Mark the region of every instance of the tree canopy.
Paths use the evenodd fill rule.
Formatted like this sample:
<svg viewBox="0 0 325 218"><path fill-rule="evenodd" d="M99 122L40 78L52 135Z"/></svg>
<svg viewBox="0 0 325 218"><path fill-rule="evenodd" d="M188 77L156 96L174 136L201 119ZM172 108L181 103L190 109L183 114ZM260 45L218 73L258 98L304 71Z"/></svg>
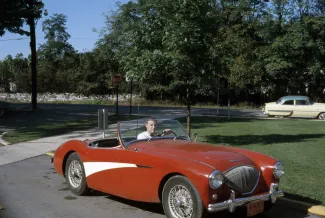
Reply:
<svg viewBox="0 0 325 218"><path fill-rule="evenodd" d="M30 33L23 28L24 24L27 24L29 16L33 16L35 19L39 19L42 15L42 10L44 6L42 0L0 0L0 36L4 35L6 31L23 35L29 35ZM33 5L33 7L30 6Z"/></svg>
<svg viewBox="0 0 325 218"><path fill-rule="evenodd" d="M299 94L308 95L315 100L324 99L324 67L325 17L325 0L275 0L271 1L257 0L252 1L244 0L231 1L227 0L215 1L205 0L181 1L161 0L137 0L118 5L117 11L106 14L106 21L101 32L101 38L94 49L88 52L77 52L69 42L70 36L65 26L68 17L62 14L54 15L42 23L47 42L38 49L40 87L41 92L74 92L86 94L98 94L113 93L114 87L110 82L113 75L120 74L136 81L136 91L149 100L163 99L191 104L208 101L216 102L219 92L221 99L220 103L226 104L229 95L234 102L248 101L259 104L267 100L290 94ZM19 68L9 68L11 61L9 57L2 61L0 74L12 76L2 76L20 85L22 91L27 91L27 85L23 85L13 73L12 69L16 69L20 72ZM8 13L16 8L28 8L27 3L18 7L22 2L16 0L7 5ZM121 93L129 90L125 81L120 88ZM17 62L29 60L20 56ZM9 30L2 21L2 30ZM18 19L16 26L21 27ZM20 15L22 23L26 21ZM18 57L11 57L14 61ZM25 63L20 67L27 67ZM9 28L15 28L14 24Z"/></svg>

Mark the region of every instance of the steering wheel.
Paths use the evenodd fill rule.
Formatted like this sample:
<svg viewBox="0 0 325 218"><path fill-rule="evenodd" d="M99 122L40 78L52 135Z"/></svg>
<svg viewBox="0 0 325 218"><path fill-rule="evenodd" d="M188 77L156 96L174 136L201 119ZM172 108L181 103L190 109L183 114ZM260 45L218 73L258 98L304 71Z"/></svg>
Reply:
<svg viewBox="0 0 325 218"><path fill-rule="evenodd" d="M165 131L161 132L163 133L158 133L153 136L155 137L161 137L165 135ZM174 131L170 130L170 133L175 134L173 135L177 137L177 135Z"/></svg>

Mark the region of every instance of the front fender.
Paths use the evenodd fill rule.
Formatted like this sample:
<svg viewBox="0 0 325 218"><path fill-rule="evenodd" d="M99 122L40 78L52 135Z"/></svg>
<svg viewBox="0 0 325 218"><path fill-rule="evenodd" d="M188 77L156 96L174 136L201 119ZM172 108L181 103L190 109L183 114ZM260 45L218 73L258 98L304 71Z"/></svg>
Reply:
<svg viewBox="0 0 325 218"><path fill-rule="evenodd" d="M163 187L164 183L173 175L180 174L188 178L198 191L205 207L207 208L209 203L211 203L212 190L209 185L209 177L215 168L200 162L188 159L175 156L161 155L161 158L164 159L164 164L160 166L155 166L162 169L164 175L161 179L159 187Z"/></svg>
<svg viewBox="0 0 325 218"><path fill-rule="evenodd" d="M65 162L67 158L71 153L76 152L78 153L82 161L83 158L82 157L86 155L86 149L88 145L84 141L78 140L69 140L58 147L54 154L53 161L54 167L56 171L59 175L64 176L64 174Z"/></svg>

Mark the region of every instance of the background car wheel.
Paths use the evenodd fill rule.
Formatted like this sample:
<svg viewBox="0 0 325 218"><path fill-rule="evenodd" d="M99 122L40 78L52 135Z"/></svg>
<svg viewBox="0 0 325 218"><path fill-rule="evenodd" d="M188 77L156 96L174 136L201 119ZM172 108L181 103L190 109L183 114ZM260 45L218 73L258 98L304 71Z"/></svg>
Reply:
<svg viewBox="0 0 325 218"><path fill-rule="evenodd" d="M325 120L325 113L320 113L318 117L320 120Z"/></svg>
<svg viewBox="0 0 325 218"><path fill-rule="evenodd" d="M162 203L165 214L168 218L200 218L204 216L205 210L200 196L198 192L191 182L187 178L183 176L174 176L167 181L163 189L162 198Z"/></svg>
<svg viewBox="0 0 325 218"><path fill-rule="evenodd" d="M88 194L86 193L90 190L89 189L86 182L85 172L82 161L81 160L79 156L75 151L74 153L70 154L66 162L65 171L65 175L67 183L71 191L75 194L80 196L83 195Z"/></svg>

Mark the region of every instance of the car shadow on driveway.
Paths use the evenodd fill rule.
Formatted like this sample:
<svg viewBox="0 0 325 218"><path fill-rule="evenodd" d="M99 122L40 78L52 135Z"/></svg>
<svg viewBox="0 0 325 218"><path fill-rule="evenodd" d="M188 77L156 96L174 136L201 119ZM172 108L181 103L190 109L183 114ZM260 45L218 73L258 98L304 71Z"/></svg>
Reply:
<svg viewBox="0 0 325 218"><path fill-rule="evenodd" d="M296 194L290 193L285 192L284 195L287 199L291 199L293 200L300 201L314 205L320 205L324 202L317 200L313 199L309 197L304 196Z"/></svg>
<svg viewBox="0 0 325 218"><path fill-rule="evenodd" d="M105 196L106 199L115 201L130 207L131 208L123 208L126 209L138 209L142 210L156 214L164 215L163 206L159 203L149 203L130 200L96 191L92 191L89 196ZM300 211L293 210L282 205L276 205L270 211L265 213L259 214L252 217L259 218L304 218L308 215ZM203 218L214 218L218 217L227 218L240 218L247 217L245 208L237 208L235 212L231 213L227 211L222 211L214 213L209 213Z"/></svg>

